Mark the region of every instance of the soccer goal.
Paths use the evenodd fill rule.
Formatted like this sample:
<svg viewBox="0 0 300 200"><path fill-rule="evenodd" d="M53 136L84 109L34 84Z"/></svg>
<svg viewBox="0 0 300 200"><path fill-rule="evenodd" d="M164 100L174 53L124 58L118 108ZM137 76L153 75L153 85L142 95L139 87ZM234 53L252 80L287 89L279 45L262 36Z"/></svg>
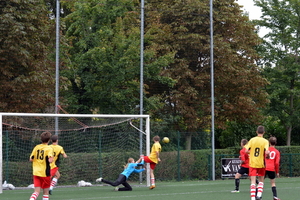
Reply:
<svg viewBox="0 0 300 200"><path fill-rule="evenodd" d="M123 115L55 114L21 113L0 113L0 144L0 193L2 193L2 183L5 181L17 187L26 187L32 183L32 165L29 161L29 156L34 146L41 143L40 138L41 133L45 131L58 135L58 144L62 145L69 158L61 158L60 170L61 176L57 185L75 185L82 180L96 184L95 180L100 177L110 180L115 180L122 171L129 157L131 157L137 160L141 154L149 155L150 151L150 119L149 115ZM129 181L136 182L150 186L149 170L146 170L147 175L141 176L134 174L130 176Z"/></svg>

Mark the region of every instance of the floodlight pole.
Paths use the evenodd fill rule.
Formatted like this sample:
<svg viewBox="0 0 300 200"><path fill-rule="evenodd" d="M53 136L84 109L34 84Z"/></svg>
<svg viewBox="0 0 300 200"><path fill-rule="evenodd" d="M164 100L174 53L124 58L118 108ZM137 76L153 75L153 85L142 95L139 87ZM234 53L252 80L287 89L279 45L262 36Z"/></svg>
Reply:
<svg viewBox="0 0 300 200"><path fill-rule="evenodd" d="M211 131L212 137L211 135L212 153L212 170L211 168L212 174L212 180L215 180L215 139L214 115L214 52L213 47L214 49L213 36L213 0L210 0L210 57L211 75Z"/></svg>
<svg viewBox="0 0 300 200"><path fill-rule="evenodd" d="M55 114L58 114L59 110L58 111L59 101L59 50L60 32L60 1L58 0L56 0L56 78L55 91L56 89L55 98ZM55 117L55 134L58 135L58 117Z"/></svg>
<svg viewBox="0 0 300 200"><path fill-rule="evenodd" d="M144 83L143 76L143 72L144 58L143 60L144 54L143 55L144 47L144 0L141 0L141 13L140 32L140 115L143 115L143 93ZM140 155L143 154L143 134L144 133L140 132ZM143 120L140 120L140 130L143 130ZM142 183L142 173L140 173L140 183Z"/></svg>

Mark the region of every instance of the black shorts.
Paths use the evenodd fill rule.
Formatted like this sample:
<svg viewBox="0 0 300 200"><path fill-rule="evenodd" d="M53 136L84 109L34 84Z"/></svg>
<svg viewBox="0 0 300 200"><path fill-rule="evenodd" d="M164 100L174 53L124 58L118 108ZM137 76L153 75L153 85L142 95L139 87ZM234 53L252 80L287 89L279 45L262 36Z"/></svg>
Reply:
<svg viewBox="0 0 300 200"><path fill-rule="evenodd" d="M269 179L275 179L276 175L277 174L273 171L266 171L266 178L268 176Z"/></svg>
<svg viewBox="0 0 300 200"><path fill-rule="evenodd" d="M238 173L242 175L247 174L248 176L249 172L249 168L241 167L238 171Z"/></svg>

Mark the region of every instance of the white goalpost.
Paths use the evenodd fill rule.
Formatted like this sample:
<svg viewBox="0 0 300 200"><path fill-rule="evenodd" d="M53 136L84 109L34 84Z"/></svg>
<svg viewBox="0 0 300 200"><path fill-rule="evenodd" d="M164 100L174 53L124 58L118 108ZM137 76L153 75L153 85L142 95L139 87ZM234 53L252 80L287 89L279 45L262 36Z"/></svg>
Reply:
<svg viewBox="0 0 300 200"><path fill-rule="evenodd" d="M141 154L150 155L150 115L127 115L71 114L52 114L30 113L0 113L0 195L3 191L2 184L4 181L17 187L25 187L32 184L32 167L29 161L29 156L34 146L41 143L40 138L41 133L47 131L57 135L59 139L59 145L63 146L69 157L62 160L60 167L60 171L62 175L59 181L58 185L76 185L78 181L82 180L94 183L97 178L102 177L106 179L116 179L126 163L129 156L137 160ZM142 179L138 174L130 176L129 181L143 183L150 187L150 175L149 164L147 164L146 176ZM138 127L143 124L142 131ZM142 132L143 138L139 137Z"/></svg>
<svg viewBox="0 0 300 200"><path fill-rule="evenodd" d="M3 159L2 152L2 116L0 116L0 125L1 123L0 129L0 133L1 131L0 136L0 195L2 192L2 182L3 184L2 175L2 170L3 172L2 168L3 164L2 159L3 161L2 157Z"/></svg>

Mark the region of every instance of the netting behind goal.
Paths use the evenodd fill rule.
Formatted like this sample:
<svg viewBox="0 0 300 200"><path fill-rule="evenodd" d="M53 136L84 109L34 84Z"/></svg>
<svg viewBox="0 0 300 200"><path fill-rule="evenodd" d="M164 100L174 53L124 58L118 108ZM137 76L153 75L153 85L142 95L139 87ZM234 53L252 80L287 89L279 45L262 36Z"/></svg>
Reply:
<svg viewBox="0 0 300 200"><path fill-rule="evenodd" d="M0 157L0 167L3 167L0 171L0 184L4 181L12 184L16 187L26 187L32 183L32 165L29 161L29 156L34 146L41 143L40 136L42 132L47 131L58 135L58 144L63 147L68 156L66 159L61 158L60 170L61 176L58 185L76 185L78 181L83 180L94 184L96 179L100 177L110 180L115 180L122 171L130 156L137 160L140 154L148 154L150 150L149 143L150 128L149 115L89 115L47 114L26 114L0 113L1 132L0 137ZM148 177L145 173L142 177L137 174L132 174L128 180L149 185ZM140 130L141 125L144 127Z"/></svg>

